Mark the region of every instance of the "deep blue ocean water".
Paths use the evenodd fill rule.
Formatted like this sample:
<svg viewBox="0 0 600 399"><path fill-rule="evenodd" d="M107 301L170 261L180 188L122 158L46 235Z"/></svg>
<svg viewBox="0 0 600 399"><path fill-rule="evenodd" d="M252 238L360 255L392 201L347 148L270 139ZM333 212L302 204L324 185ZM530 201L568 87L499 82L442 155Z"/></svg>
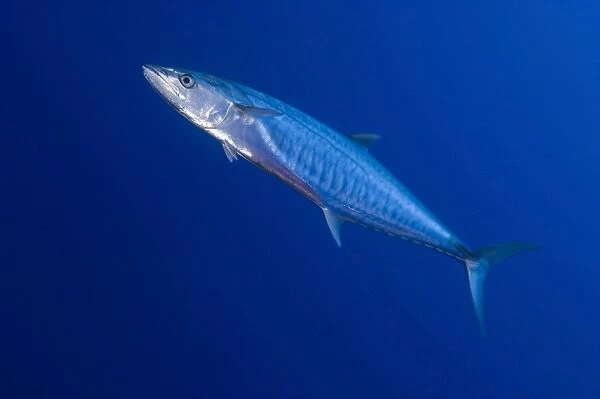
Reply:
<svg viewBox="0 0 600 399"><path fill-rule="evenodd" d="M0 162L0 234L0 398L600 398L600 281L598 237L600 188L600 6L592 1L471 2L211 1L149 2L8 2L0 18L3 42ZM518 239L540 244L544 249L503 262L491 275L486 285L487 338L479 334L463 269L457 263L434 252L353 225L343 227L343 248L337 248L317 207L246 162L228 163L218 143L189 124L161 100L142 77L141 65L148 62L205 71L240 82L280 98L344 133L371 132L384 136L371 152L473 248Z"/></svg>

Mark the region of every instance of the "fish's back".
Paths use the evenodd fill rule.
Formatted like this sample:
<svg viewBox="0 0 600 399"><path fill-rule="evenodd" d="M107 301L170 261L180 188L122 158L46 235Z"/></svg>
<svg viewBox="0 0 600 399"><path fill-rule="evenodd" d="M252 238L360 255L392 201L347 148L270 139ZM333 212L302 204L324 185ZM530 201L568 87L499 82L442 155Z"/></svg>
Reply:
<svg viewBox="0 0 600 399"><path fill-rule="evenodd" d="M405 187L362 146L289 105L253 90L247 95L256 106L268 108L272 107L282 112L281 116L260 121L266 147L278 164L293 174L305 187L300 191L314 193L310 198L320 206L330 210L343 219L358 223L366 227L437 248L448 253L454 253L461 242Z"/></svg>

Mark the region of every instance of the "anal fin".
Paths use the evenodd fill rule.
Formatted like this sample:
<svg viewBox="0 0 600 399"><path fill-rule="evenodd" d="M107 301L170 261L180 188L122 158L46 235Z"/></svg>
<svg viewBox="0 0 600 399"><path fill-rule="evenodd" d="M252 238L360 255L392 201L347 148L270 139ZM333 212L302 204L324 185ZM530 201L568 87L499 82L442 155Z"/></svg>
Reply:
<svg viewBox="0 0 600 399"><path fill-rule="evenodd" d="M340 229L342 224L343 224L343 220L334 214L326 208L322 208L329 228L333 237L340 248L341 244Z"/></svg>

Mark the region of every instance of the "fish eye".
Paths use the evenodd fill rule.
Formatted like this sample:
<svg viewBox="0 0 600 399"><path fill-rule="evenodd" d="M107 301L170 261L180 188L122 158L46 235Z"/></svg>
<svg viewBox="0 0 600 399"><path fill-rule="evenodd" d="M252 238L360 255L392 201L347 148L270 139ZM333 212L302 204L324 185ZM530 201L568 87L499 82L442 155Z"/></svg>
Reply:
<svg viewBox="0 0 600 399"><path fill-rule="evenodd" d="M184 74L179 76L179 80L183 87L190 89L195 85L194 78L189 74Z"/></svg>

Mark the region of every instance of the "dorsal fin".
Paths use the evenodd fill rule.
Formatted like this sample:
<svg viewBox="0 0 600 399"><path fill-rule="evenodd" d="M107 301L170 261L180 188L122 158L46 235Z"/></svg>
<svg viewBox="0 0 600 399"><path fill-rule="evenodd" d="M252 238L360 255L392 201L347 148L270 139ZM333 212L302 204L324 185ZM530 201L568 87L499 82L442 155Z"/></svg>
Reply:
<svg viewBox="0 0 600 399"><path fill-rule="evenodd" d="M378 141L381 137L381 136L376 134L360 133L356 133L358 134L353 134L349 136L350 139L356 143L368 149L374 142Z"/></svg>

